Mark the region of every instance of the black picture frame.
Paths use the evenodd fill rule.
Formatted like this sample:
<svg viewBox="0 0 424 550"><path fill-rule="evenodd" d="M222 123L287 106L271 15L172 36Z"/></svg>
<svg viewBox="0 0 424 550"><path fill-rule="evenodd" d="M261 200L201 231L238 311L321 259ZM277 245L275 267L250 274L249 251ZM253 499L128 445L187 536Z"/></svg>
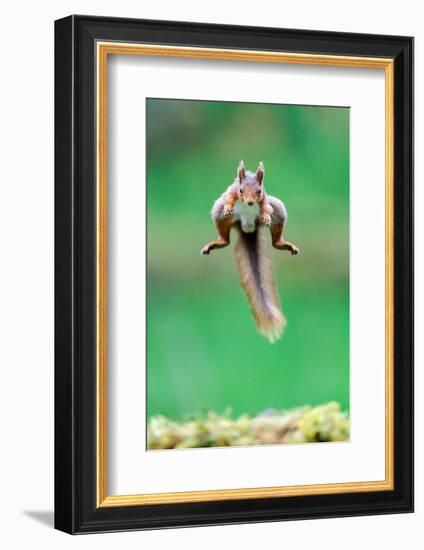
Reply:
<svg viewBox="0 0 424 550"><path fill-rule="evenodd" d="M55 22L55 527L71 534L172 527L272 521L407 512L413 511L413 39L408 37L219 25L82 16L74 15ZM394 490L387 491L137 506L97 507L96 452L96 163L95 43L100 40L160 44L326 54L338 56L381 57L394 59L394 281Z"/></svg>

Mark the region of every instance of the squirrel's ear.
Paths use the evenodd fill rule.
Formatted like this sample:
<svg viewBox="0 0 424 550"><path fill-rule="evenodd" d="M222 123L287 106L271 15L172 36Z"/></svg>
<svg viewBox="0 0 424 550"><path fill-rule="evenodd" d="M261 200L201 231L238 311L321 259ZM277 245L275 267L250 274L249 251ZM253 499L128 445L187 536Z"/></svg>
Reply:
<svg viewBox="0 0 424 550"><path fill-rule="evenodd" d="M237 173L238 179L239 177L240 182L244 179L246 175L245 170L245 166L243 160L241 160L238 167Z"/></svg>
<svg viewBox="0 0 424 550"><path fill-rule="evenodd" d="M264 166L262 161L261 161L256 172L256 178L259 183L262 184L264 176Z"/></svg>

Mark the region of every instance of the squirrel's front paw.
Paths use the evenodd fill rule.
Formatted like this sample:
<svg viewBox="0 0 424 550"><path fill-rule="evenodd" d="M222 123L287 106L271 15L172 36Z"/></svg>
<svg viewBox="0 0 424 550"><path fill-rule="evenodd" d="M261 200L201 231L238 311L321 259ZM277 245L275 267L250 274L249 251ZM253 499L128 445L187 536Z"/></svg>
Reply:
<svg viewBox="0 0 424 550"><path fill-rule="evenodd" d="M233 208L229 206L225 206L223 210L223 215L226 217L228 217L232 215L233 213Z"/></svg>
<svg viewBox="0 0 424 550"><path fill-rule="evenodd" d="M270 226L271 224L271 216L267 213L262 216L262 221L266 226Z"/></svg>
<svg viewBox="0 0 424 550"><path fill-rule="evenodd" d="M200 255L209 255L210 251L210 248L208 244L206 245L202 248L200 253L202 254Z"/></svg>

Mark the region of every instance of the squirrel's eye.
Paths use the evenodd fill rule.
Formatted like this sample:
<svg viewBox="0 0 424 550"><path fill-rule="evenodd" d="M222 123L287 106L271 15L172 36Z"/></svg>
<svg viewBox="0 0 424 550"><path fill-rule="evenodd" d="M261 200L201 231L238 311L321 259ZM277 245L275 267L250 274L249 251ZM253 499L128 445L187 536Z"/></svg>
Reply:
<svg viewBox="0 0 424 550"><path fill-rule="evenodd" d="M261 190L257 190L257 195L260 196L261 194Z"/></svg>
<svg viewBox="0 0 424 550"><path fill-rule="evenodd" d="M244 189L240 188L240 194L243 194L243 190Z"/></svg>

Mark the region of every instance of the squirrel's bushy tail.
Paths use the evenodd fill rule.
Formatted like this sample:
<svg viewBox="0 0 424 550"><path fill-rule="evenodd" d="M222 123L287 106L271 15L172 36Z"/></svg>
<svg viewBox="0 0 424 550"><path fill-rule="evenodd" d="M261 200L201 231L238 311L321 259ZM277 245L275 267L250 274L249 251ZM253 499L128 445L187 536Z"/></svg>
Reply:
<svg viewBox="0 0 424 550"><path fill-rule="evenodd" d="M261 227L251 233L244 233L239 226L239 238L234 248L236 263L240 274L241 284L247 295L259 332L267 338L270 342L274 342L280 338L284 330L286 323L285 317L281 311L278 294L275 283L270 256L269 245Z"/></svg>

